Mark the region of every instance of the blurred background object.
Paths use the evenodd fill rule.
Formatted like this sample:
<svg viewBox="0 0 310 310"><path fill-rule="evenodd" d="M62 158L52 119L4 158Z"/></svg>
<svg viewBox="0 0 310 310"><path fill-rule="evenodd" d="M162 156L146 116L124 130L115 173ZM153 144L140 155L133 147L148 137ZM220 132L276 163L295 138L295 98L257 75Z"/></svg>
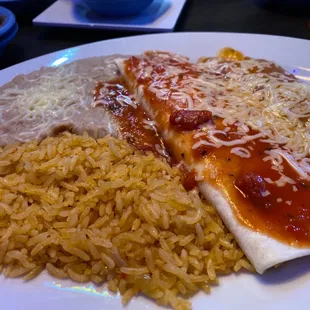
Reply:
<svg viewBox="0 0 310 310"><path fill-rule="evenodd" d="M88 1L94 1L94 0L57 0L57 1L33 19L33 24L39 26L83 28L94 30L99 29L109 31L113 30L117 31L138 32L166 32L173 31L187 0L95 0L95 5L93 9L89 8Z"/></svg>
<svg viewBox="0 0 310 310"><path fill-rule="evenodd" d="M188 0L174 28L176 32L206 31L211 32L236 32L255 33L294 37L310 40L309 22L310 16L309 10L310 0ZM52 27L48 25L33 25L32 20L52 5L55 0L0 0L0 7L5 1L8 8L10 2L15 5L12 9L16 15L19 28L18 33L7 46L0 60L0 70L23 61L45 54L83 44L104 40L140 34L137 30L133 31L128 29L101 29L95 28L91 25L87 28L75 28L66 26ZM166 0L172 3L171 8L153 23L157 27L169 16L169 11L174 10L181 0ZM61 7L56 13L60 19L63 15L63 10ZM165 0L154 0L148 9L158 1ZM72 4L72 0L62 0ZM212 44L212 42L204 42L201 44ZM127 16L122 19L129 19ZM93 12L93 16L98 15Z"/></svg>
<svg viewBox="0 0 310 310"><path fill-rule="evenodd" d="M54 0L0 0L0 6L2 6L12 11L15 15L20 16L27 16L28 14L32 14L37 13L41 11L54 2Z"/></svg>
<svg viewBox="0 0 310 310"><path fill-rule="evenodd" d="M291 15L304 16L310 16L310 0L255 0L255 1L260 7L271 10L275 12L277 12Z"/></svg>
<svg viewBox="0 0 310 310"><path fill-rule="evenodd" d="M15 36L17 32L18 28L16 21L15 16L11 11L5 8L0 6L0 55L2 55L6 46Z"/></svg>
<svg viewBox="0 0 310 310"><path fill-rule="evenodd" d="M91 10L96 12L107 16L120 17L136 15L148 7L154 0L73 0L76 4L80 4L85 6Z"/></svg>

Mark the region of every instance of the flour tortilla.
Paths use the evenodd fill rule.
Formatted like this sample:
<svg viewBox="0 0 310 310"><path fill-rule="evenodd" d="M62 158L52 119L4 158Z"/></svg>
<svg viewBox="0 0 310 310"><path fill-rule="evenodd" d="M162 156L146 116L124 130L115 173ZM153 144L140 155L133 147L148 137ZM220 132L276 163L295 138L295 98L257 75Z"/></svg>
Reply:
<svg viewBox="0 0 310 310"><path fill-rule="evenodd" d="M236 217L233 212L232 207L229 202L225 197L223 193L216 188L205 181L201 181L197 183L201 193L216 209L226 226L235 237L239 245L255 268L258 273L262 274L269 268L286 261L305 256L310 255L310 248L297 248L281 242L267 235L253 230L243 225ZM151 107L144 97L142 92L137 89L135 91L135 95L140 102L153 118L156 111L152 111ZM115 61L122 74L126 77L124 73L124 59L116 59ZM173 138L173 134L165 130L161 131L159 127L159 132L163 135L164 140ZM194 164L188 168L198 171L201 171L201 166ZM183 148L188 146L183 144Z"/></svg>
<svg viewBox="0 0 310 310"><path fill-rule="evenodd" d="M285 244L259 232L256 232L249 228L241 224L235 216L228 200L223 195L223 194L214 187L206 182L199 182L198 188L202 194L210 203L214 205L217 211L227 227L235 237L239 245L242 249L257 271L257 272L261 274L269 268L283 262L305 256L310 255L310 249L306 248L298 248Z"/></svg>

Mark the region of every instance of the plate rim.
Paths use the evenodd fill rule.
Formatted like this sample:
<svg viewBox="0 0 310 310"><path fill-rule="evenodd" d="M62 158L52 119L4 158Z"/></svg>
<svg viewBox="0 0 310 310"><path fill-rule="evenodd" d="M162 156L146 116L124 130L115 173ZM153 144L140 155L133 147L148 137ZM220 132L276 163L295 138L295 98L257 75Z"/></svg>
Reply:
<svg viewBox="0 0 310 310"><path fill-rule="evenodd" d="M194 35L217 35L221 36L228 35L247 36L251 36L271 38L278 38L302 42L309 44L309 51L310 49L310 40L305 39L279 35L269 34L263 34L240 32L211 32L203 31L193 32L188 31L184 32L161 33L143 34L122 37L96 41L79 45L73 46L69 48L62 49L35 57L29 59L8 67L4 69L0 70L0 74L4 74L8 71L19 66L28 64L34 61L37 61L45 57L49 57L69 50L73 48L86 48L92 45L104 43L104 44L108 44L112 42L123 40L129 40L133 39L146 37L169 36Z"/></svg>

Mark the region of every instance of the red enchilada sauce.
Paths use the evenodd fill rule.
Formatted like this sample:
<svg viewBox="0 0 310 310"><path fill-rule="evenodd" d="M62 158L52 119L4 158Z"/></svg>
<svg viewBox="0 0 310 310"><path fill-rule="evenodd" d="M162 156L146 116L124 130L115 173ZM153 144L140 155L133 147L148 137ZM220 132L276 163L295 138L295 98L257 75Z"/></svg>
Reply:
<svg viewBox="0 0 310 310"><path fill-rule="evenodd" d="M210 174L206 180L211 183L222 189L222 192L227 194L231 204L240 221L244 224L258 230L266 233L280 240L296 246L310 246L310 182L300 179L297 174L284 160L283 164L284 168L283 172L286 176L295 181L295 185L287 183L281 187L269 181L275 181L280 178L280 174L276 171L272 169L270 161L262 161L264 151L271 146L256 140L243 145L244 148L251 147L251 158L242 158L230 152L232 147L223 146L219 148L203 147L194 150L194 155L197 160L205 158L206 162L213 164L213 169L217 171L213 178Z"/></svg>
<svg viewBox="0 0 310 310"><path fill-rule="evenodd" d="M170 157L165 147L162 139L158 134L156 128L152 124L150 119L141 105L136 103L125 86L123 81L120 80L107 83L98 83L98 84L95 90L93 105L96 106L100 105L107 109L113 116L118 124L118 129L123 139L127 140L127 142L142 151L151 151L156 154L166 158Z"/></svg>
<svg viewBox="0 0 310 310"><path fill-rule="evenodd" d="M144 90L144 95L151 108L156 115L155 119L161 132L171 132L165 140L173 155L178 161L183 160L189 164L204 163L204 180L216 186L229 201L236 216L241 224L271 236L276 239L289 244L301 247L310 246L310 182L300 179L296 172L283 159L283 174L293 180L294 184L287 183L283 186L279 186L274 182L280 178L279 172L273 170L271 162L263 160L265 150L270 149L271 145L261 142L257 139L242 145L243 148L249 148L251 154L250 158L243 158L230 152L233 147L225 146L217 148L210 146L203 146L193 149L187 146L192 146L202 138L194 138L195 134L201 132L200 125L205 122L214 122L217 130L222 126L222 120L214 117L210 114L204 114L198 113L189 115L175 108L176 100L172 98L172 92L166 92L165 96L159 96L150 90L152 76L137 76L142 68L148 68L153 64L149 61L153 56L151 51L141 60L133 56L125 63L125 73L128 79L137 82L137 88L140 84ZM157 74L158 83L163 85L162 89L177 89L178 84L173 77L166 77L170 66L179 66L183 73L192 78L197 77L197 69L188 63L163 57L168 70L163 69L162 65L153 65L154 74ZM238 137L232 128L223 139L234 140ZM282 72L278 66L273 65L263 73L268 74L274 72ZM223 78L224 72L214 75L214 78ZM211 102L215 94L210 93L205 95L210 97ZM292 75L284 75L288 80L292 79ZM182 102L177 105L182 108Z"/></svg>
<svg viewBox="0 0 310 310"><path fill-rule="evenodd" d="M122 138L139 150L144 151L150 151L157 155L157 156L164 157L170 164L175 165L176 163L171 156L161 137L158 133L156 127L151 122L149 117L141 104L137 103L129 92L124 81L119 80L106 83L98 83L94 93L93 105L96 106L101 105L111 113L118 125L118 129ZM197 184L195 180L195 173L192 171L188 171L185 165L181 165L180 168L183 183L185 190L192 190Z"/></svg>

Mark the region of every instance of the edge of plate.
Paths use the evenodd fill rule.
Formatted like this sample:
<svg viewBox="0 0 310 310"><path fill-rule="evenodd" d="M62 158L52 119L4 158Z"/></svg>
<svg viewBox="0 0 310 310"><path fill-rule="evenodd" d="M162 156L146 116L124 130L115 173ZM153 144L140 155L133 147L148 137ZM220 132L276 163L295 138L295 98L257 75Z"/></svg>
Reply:
<svg viewBox="0 0 310 310"><path fill-rule="evenodd" d="M211 37L216 36L220 39L222 37L226 37L226 39L236 37L252 37L269 40L271 39L282 40L288 40L291 47L292 41L293 41L299 44L303 44L307 45L307 50L309 47L308 55L310 55L310 40L285 36L258 34L247 33L229 32L175 32L171 33L163 33L135 35L131 36L98 41L80 45L74 46L70 48L63 49L53 52L29 59L4 69L0 70L0 75L6 75L5 81L10 81L16 74L16 68L22 65L24 68L21 73L27 73L39 68L42 66L42 60L44 57L44 65L51 66L52 62L64 53L68 53L72 56L79 50L86 48L90 46L96 47L102 44L109 44L112 42L119 42L120 44L125 46L127 41L139 40L142 38L146 39L150 37L152 38L161 37L171 37L175 38L185 36L203 36L203 35ZM81 56L77 55L77 57L69 58L63 63L68 63L74 60L82 58ZM299 66L310 67L310 57L309 60L309 64L286 64L293 66ZM105 53L97 53L100 55L105 55ZM281 65L285 65L285 63L278 63ZM98 54L94 52L94 57ZM0 84L2 79L0 77Z"/></svg>

